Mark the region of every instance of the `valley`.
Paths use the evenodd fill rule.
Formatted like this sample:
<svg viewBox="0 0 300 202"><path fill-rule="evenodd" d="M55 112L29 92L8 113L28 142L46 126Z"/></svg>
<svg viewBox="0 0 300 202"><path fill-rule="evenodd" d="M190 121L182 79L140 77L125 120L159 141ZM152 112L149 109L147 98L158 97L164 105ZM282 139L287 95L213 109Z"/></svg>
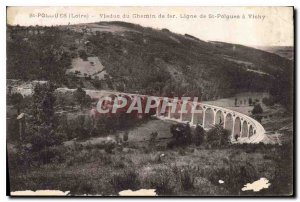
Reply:
<svg viewBox="0 0 300 202"><path fill-rule="evenodd" d="M157 29L124 22L111 21L47 27L39 26L7 26L7 104L6 108L7 136L7 149L10 191L35 190L60 190L78 196L86 195L117 196L126 190L154 189L157 196L233 196L288 196L293 194L293 156L294 124L293 115L294 67L291 58L290 48L280 49L274 47L270 49L256 48L216 41L204 41L190 34L179 34L166 29ZM111 101L102 105L109 109L117 97L127 97L132 105L135 96L143 97L144 102L150 96L171 100L175 97L183 97L198 98L197 106L200 110L200 114L174 112L158 113L159 105L153 113L114 113L102 114L97 111L98 100L104 96L110 97ZM244 189L248 183L254 183L262 178L269 182L268 186L257 191ZM119 18L113 14L100 14L101 18ZM179 17L191 20L198 16L183 14ZM236 18L237 16L220 15L219 18ZM181 105L183 101L179 100L176 104L176 108ZM154 18L150 15L146 15L142 18Z"/></svg>

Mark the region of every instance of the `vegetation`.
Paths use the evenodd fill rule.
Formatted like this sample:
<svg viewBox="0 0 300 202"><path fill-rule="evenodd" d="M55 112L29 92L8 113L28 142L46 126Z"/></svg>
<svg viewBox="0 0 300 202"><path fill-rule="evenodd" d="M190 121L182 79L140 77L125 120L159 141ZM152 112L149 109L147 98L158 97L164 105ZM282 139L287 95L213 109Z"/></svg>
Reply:
<svg viewBox="0 0 300 202"><path fill-rule="evenodd" d="M204 136L205 132L203 128L204 127L202 127L199 125L197 125L195 130L195 134L194 141L196 146L198 146L202 144L204 140Z"/></svg>
<svg viewBox="0 0 300 202"><path fill-rule="evenodd" d="M263 110L260 104L255 104L255 105L252 110L252 114L255 115L263 113Z"/></svg>
<svg viewBox="0 0 300 202"><path fill-rule="evenodd" d="M8 134L9 135L8 139L14 142L16 146L17 152L16 158L19 160L19 164L30 167L30 166L38 164L44 164L52 162L55 159L60 161L60 154L57 150L58 146L61 145L64 139L64 134L59 133L57 129L58 125L57 120L54 114L54 108L55 98L53 94L55 87L50 83L43 85L37 85L34 90L34 94L26 109L24 108L26 112L24 115L26 122L26 128L23 133L22 137L18 137L19 132L17 129L20 127L18 122L13 120L9 123ZM15 137L13 141L12 137Z"/></svg>
<svg viewBox="0 0 300 202"><path fill-rule="evenodd" d="M257 120L259 122L261 122L262 116L261 114L263 113L263 110L260 104L255 104L251 112L252 112L252 114L253 118Z"/></svg>
<svg viewBox="0 0 300 202"><path fill-rule="evenodd" d="M149 94L173 96L196 96L203 100L209 100L221 97L227 97L243 91L270 91L275 101L282 104L290 109L292 105L293 63L289 60L270 53L240 45L217 42L205 42L187 34L183 35L176 34L166 30L157 30L123 22L103 22L95 24L103 26L119 26L128 31L124 32L103 32L99 29L89 36L86 31L82 33L70 30L70 26L54 27L22 27L8 26L8 32L7 53L9 57L7 62L8 78L28 80L49 80L74 88L80 83L84 87L107 88L130 92L139 92L143 94ZM91 78L79 78L75 75L65 75L66 69L70 68L72 58L79 58L85 59L89 56L97 56L110 76L104 79L108 87L100 85ZM77 28L84 30L91 25L87 24ZM79 42L84 38L90 43ZM261 74L255 71L267 73ZM23 52L27 53L25 58Z"/></svg>
<svg viewBox="0 0 300 202"><path fill-rule="evenodd" d="M273 97L268 97L270 98L263 98L262 100L263 104L265 104L267 106L273 106L275 103L275 101Z"/></svg>
<svg viewBox="0 0 300 202"><path fill-rule="evenodd" d="M118 173L112 176L112 178L110 182L112 185L116 193L117 193L123 190L129 190L127 189L136 190L139 186L138 174L134 169L126 168L128 169L124 169L121 173Z"/></svg>
<svg viewBox="0 0 300 202"><path fill-rule="evenodd" d="M82 88L106 88L151 95L186 96L197 96L204 100L228 96L245 90L260 91L270 90L273 100L265 100L264 103L270 104L280 102L290 109L292 101L292 79L293 73L292 62L276 55L239 45L214 42L205 42L190 35L177 35L165 29L161 31L121 22L105 22L102 26L120 26L127 30L123 34L98 31L90 35L70 30L68 26L54 27L30 27L8 26L7 55L7 75L8 79L33 80L46 80L51 82L35 86L33 97L26 98L19 94L8 95L8 105L19 114L22 109L26 118L26 127L24 139L18 138L19 123L15 118L16 113L9 117L7 128L9 172L12 191L18 190L57 189L77 194L117 195L119 191L126 189L155 188L158 195L247 195L253 192L242 192L241 188L247 183L266 177L271 181L271 187L261 191L255 195L290 195L293 189L292 162L292 145L235 145L230 143L228 131L223 129L221 125L216 125L206 133L200 125L194 130L187 124L175 124L165 130L157 130L156 126L152 132L138 131L136 135L129 135L130 131L140 127L141 123L154 120L146 116L139 120L135 115L129 114L102 116L98 114L90 115L90 107L95 107L95 101L90 98ZM81 58L85 60L90 56L98 56L108 73L102 83L89 77L83 78L79 77L80 71L71 76L64 73L70 68L72 58ZM73 93L59 94L54 92L56 86L65 86L78 89ZM259 117L263 110L259 104L253 107L253 115ZM265 72L267 74L259 74L254 71L249 71L249 62L254 70ZM85 38L89 43L80 43ZM225 184L220 184L218 180L223 180Z"/></svg>
<svg viewBox="0 0 300 202"><path fill-rule="evenodd" d="M223 128L222 125L218 124L213 126L209 131L205 132L203 128L199 125L197 125L196 130L195 128L193 135L192 133L189 124L173 124L170 128L170 132L172 133L173 139L169 142L167 146L170 148L178 147L185 147L193 143L197 146L199 146L202 144L210 148L219 148L228 146L230 143L230 135L229 131ZM184 152L180 150L180 151L184 156Z"/></svg>
<svg viewBox="0 0 300 202"><path fill-rule="evenodd" d="M192 143L192 138L191 129L189 123L185 124L182 124L178 123L180 124L175 124L171 125L170 130L171 133L173 137L173 141L172 139L170 143L169 141L168 147L172 148L175 146L186 146Z"/></svg>
<svg viewBox="0 0 300 202"><path fill-rule="evenodd" d="M21 107L23 99L23 96L19 93L14 93L10 95L9 94L7 100L8 104L12 104L17 110L17 114L20 114Z"/></svg>
<svg viewBox="0 0 300 202"><path fill-rule="evenodd" d="M160 161L153 161L153 157L161 153L161 151L153 151L145 153L141 147L134 148L130 147L120 151L116 149L110 154L105 153L96 147L80 147L78 146L66 148L60 146L59 151L62 153L64 161L38 166L40 167L25 167L19 164L20 170L16 170L17 166L13 168L14 156L10 153L9 157L11 190L38 189L57 189L66 191L70 190L72 194L88 194L117 195L119 191L130 189L135 190L145 188L154 188L159 196L174 195L252 195L253 191L241 191L244 185L257 180L261 177L266 177L272 185L268 188L255 193L256 196L267 195L288 195L292 194L292 165L287 152L292 152L290 147L286 145L279 146L258 144L259 145L234 145L217 149L211 149L203 147L195 147L191 145L189 148L182 148L185 152L184 156L179 156L176 150L169 150L165 148L163 152L166 156ZM223 180L225 184L220 184L218 180Z"/></svg>
<svg viewBox="0 0 300 202"><path fill-rule="evenodd" d="M128 127L114 126L124 131L123 137L94 144L84 144L87 138L101 136L105 137L109 134L116 134L116 130L112 131L110 127L113 119L98 118L94 125L86 116L78 116L74 123L64 116L57 119L53 112L56 104L53 92L54 86L50 84L43 86L37 86L32 101L32 111L28 111L29 115L36 115L29 119L26 141L8 152L10 173L11 190L38 189L49 189L70 190L72 194L88 194L117 195L120 191L128 189L154 188L159 196L172 195L247 195L253 193L249 191L242 193L241 188L247 183L257 180L263 176L270 180L271 188L256 193L256 195L285 194L290 194L292 190L292 158L290 145L232 145L227 143L228 132L216 126L206 133L199 125L194 131L186 125L175 124L171 127L171 131L166 130L167 134L173 130L175 143L172 148L168 147L169 140L161 139L161 131L149 133L149 140L136 141L134 137L128 135ZM70 140L74 138L79 138L71 144L60 144L65 140ZM130 118L131 125L138 128L139 124ZM220 184L218 180L223 180L227 186ZM181 133L174 133L177 126ZM150 145L152 149L146 149Z"/></svg>
<svg viewBox="0 0 300 202"><path fill-rule="evenodd" d="M76 100L81 107L85 106L86 107L90 106L91 102L91 97L88 95L86 93L82 88L76 88L78 89L74 92L74 96Z"/></svg>
<svg viewBox="0 0 300 202"><path fill-rule="evenodd" d="M206 134L206 144L210 146L211 147L216 147L220 148L220 147L229 145L230 143L230 135L229 131L223 128L222 125L215 125L214 127L209 130Z"/></svg>
<svg viewBox="0 0 300 202"><path fill-rule="evenodd" d="M50 80L55 82L62 83L65 76L65 70L71 66L71 57L69 52L64 51L64 42L61 36L64 32L56 27L50 27L41 29L40 27L28 27L24 28L18 27L7 27L11 38L7 42L7 78L21 79L26 80ZM30 31L37 31L41 34L32 35ZM44 30L43 34L39 32Z"/></svg>

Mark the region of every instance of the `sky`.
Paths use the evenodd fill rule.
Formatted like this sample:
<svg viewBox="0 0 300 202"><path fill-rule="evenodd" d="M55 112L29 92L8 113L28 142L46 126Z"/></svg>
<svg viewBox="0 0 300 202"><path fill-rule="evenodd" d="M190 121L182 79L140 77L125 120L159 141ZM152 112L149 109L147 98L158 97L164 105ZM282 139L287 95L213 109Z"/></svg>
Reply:
<svg viewBox="0 0 300 202"><path fill-rule="evenodd" d="M294 42L293 13L293 7L8 7L7 12L7 23L11 25L22 25L26 26L33 25L41 25L45 26L74 24L104 21L124 21L158 29L166 28L173 32L181 34L189 34L206 41L221 41L231 43L241 44L249 46L293 46ZM185 16L191 16L188 20ZM59 17L55 18L56 13Z"/></svg>

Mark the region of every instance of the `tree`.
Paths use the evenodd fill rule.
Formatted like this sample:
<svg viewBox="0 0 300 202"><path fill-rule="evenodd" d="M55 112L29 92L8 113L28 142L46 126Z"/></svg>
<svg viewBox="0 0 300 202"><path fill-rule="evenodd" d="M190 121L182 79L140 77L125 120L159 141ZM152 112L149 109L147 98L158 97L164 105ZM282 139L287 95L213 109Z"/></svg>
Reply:
<svg viewBox="0 0 300 202"><path fill-rule="evenodd" d="M190 125L188 122L185 127L184 134L184 138L186 142L186 144L190 144L192 139L192 137Z"/></svg>
<svg viewBox="0 0 300 202"><path fill-rule="evenodd" d="M32 107L34 118L36 123L40 124L45 123L49 124L53 123L54 119L54 106L56 99L54 95L55 86L51 83L46 83L48 84L39 84L35 86L34 90Z"/></svg>
<svg viewBox="0 0 300 202"><path fill-rule="evenodd" d="M23 96L19 93L15 93L11 95L10 94L9 101L12 105L14 105L17 110L17 113L20 114L20 110L23 99Z"/></svg>
<svg viewBox="0 0 300 202"><path fill-rule="evenodd" d="M83 89L79 87L74 93L75 100L76 100L81 107L85 106L89 106L91 102L91 97L88 95L86 93Z"/></svg>
<svg viewBox="0 0 300 202"><path fill-rule="evenodd" d="M95 79L91 80L91 82L95 88L99 90L100 89L102 88L102 81L98 80L100 79L96 77L99 77L97 76L96 75Z"/></svg>
<svg viewBox="0 0 300 202"><path fill-rule="evenodd" d="M204 135L205 131L204 132L203 126L202 128L199 124L196 126L195 133L195 145L198 146L201 144L202 144L202 143L204 139Z"/></svg>
<svg viewBox="0 0 300 202"><path fill-rule="evenodd" d="M114 89L112 80L106 73L104 76L104 80L105 80L107 85L109 89Z"/></svg>
<svg viewBox="0 0 300 202"><path fill-rule="evenodd" d="M254 103L252 103L252 98L249 98L248 101L249 106L250 106Z"/></svg>
<svg viewBox="0 0 300 202"><path fill-rule="evenodd" d="M255 115L263 113L263 110L260 104L255 104L254 108L252 110L252 114Z"/></svg>
<svg viewBox="0 0 300 202"><path fill-rule="evenodd" d="M123 141L126 142L128 141L129 137L128 131L126 131L123 136Z"/></svg>
<svg viewBox="0 0 300 202"><path fill-rule="evenodd" d="M27 136L25 141L31 144L30 152L32 156L35 156L35 159L40 162L46 163L50 162L52 158L56 157L57 153L54 152L53 147L62 143L63 139L63 135L57 132L57 123L55 119L54 112L54 108L55 100L54 93L55 87L50 83L41 85L37 85L34 89L31 117L32 117L28 124L28 129Z"/></svg>
<svg viewBox="0 0 300 202"><path fill-rule="evenodd" d="M263 110L260 104L256 103L258 104L255 104L253 109L252 110L252 114L253 118L257 120L259 122L261 122L262 118L261 112L262 114L263 112Z"/></svg>
<svg viewBox="0 0 300 202"><path fill-rule="evenodd" d="M87 57L88 58L86 51L85 53L85 50L80 50L79 53L79 57L85 61L87 61Z"/></svg>

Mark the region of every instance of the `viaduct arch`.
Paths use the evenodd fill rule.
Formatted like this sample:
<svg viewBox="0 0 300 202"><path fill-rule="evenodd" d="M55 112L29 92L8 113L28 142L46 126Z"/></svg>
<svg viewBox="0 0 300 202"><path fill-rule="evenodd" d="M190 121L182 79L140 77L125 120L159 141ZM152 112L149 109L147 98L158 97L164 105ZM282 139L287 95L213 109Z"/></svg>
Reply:
<svg viewBox="0 0 300 202"><path fill-rule="evenodd" d="M195 127L198 123L206 130L210 128L215 124L220 124L226 129L230 131L232 141L234 142L234 138L237 134L239 143L258 143L262 141L266 137L265 130L259 122L252 118L244 114L225 108L208 104L202 103L197 103L196 105L197 113L193 113L190 109L186 115L180 114L179 109L176 113L176 117L171 115L172 112L168 111L162 116L157 112L156 117L163 120L171 120L182 123L186 123L189 122L192 127ZM189 103L189 107L192 107L193 102ZM157 111L160 110L157 107Z"/></svg>

